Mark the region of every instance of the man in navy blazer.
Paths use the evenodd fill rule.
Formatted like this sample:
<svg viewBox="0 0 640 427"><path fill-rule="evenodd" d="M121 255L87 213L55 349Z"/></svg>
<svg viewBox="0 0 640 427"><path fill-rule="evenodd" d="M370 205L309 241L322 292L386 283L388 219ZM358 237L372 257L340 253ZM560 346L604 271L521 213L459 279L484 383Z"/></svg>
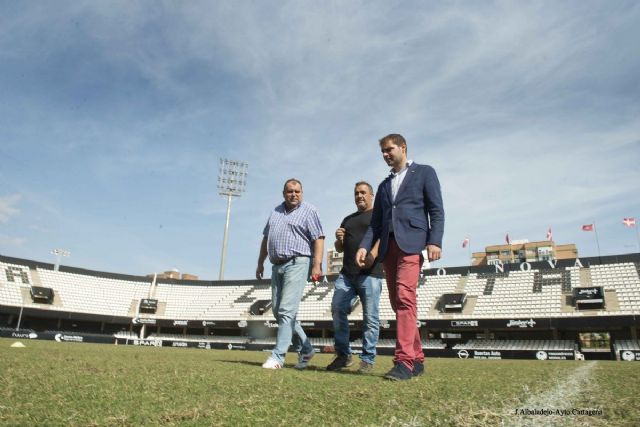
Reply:
<svg viewBox="0 0 640 427"><path fill-rule="evenodd" d="M379 186L375 199L371 222L356 255L356 262L364 267L366 257L376 240L381 239L377 256L383 263L391 305L396 314L397 336L393 368L384 377L393 380L407 380L424 373L424 357L417 321L417 308L416 297L418 282L423 261L422 251L426 250L429 261L440 260L444 225L444 211L440 186L435 170L430 166L417 164L407 158L407 143L400 134L389 134L379 141L383 159L392 168L391 173Z"/></svg>

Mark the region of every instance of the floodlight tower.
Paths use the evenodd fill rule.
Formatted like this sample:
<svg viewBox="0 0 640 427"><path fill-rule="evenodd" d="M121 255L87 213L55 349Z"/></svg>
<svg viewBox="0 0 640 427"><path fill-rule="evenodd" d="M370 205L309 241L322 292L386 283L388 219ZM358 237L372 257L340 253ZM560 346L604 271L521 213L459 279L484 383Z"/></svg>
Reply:
<svg viewBox="0 0 640 427"><path fill-rule="evenodd" d="M59 269L60 262L62 257L66 257L70 255L70 253L68 250L64 249L56 248L58 249L53 249L50 254L56 255L56 262L54 267L54 271L58 271Z"/></svg>
<svg viewBox="0 0 640 427"><path fill-rule="evenodd" d="M231 201L231 197L240 197L245 190L248 172L248 163L244 162L225 159L221 158L219 163L218 186L218 194L227 197L227 208L223 242L221 260L219 274L219 280L224 280L224 271L228 238L228 231L230 219Z"/></svg>

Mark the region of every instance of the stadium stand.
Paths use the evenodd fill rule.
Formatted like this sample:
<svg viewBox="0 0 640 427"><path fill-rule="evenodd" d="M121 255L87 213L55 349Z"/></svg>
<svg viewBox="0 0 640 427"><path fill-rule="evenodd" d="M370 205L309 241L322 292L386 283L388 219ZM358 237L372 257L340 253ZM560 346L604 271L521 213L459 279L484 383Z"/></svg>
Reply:
<svg viewBox="0 0 640 427"><path fill-rule="evenodd" d="M437 276L431 276L428 281L423 277L419 282L417 293L418 317L421 318L425 318L431 312L441 295L447 293L453 293L460 281L461 277L459 274L451 274L453 275ZM394 315L389 319L395 319ZM386 282L384 287L386 288Z"/></svg>
<svg viewBox="0 0 640 427"><path fill-rule="evenodd" d="M622 263L618 264L600 265L591 266L590 271L593 286L602 286L607 291L614 291L617 297L620 313L633 314L637 314L640 307L640 279L638 275L638 263Z"/></svg>
<svg viewBox="0 0 640 427"><path fill-rule="evenodd" d="M603 332L610 334L611 347L597 350L616 355L621 351L640 351L637 332L640 325L640 253L618 256L566 261L558 265L540 262L523 265L463 267L425 271L417 289L418 315L425 350L578 350L580 333ZM268 303L272 295L268 281L244 280L218 282L160 279L156 282L151 278L65 267L56 272L51 264L0 256L0 336L16 336L15 330L21 317L19 336L37 335L39 339L72 339L80 333L88 342L108 342L146 339L170 342L180 341L273 346L275 324ZM307 284L297 317L309 332L315 346L331 347L333 343L331 309L334 277L316 285ZM395 315L389 302L387 286L383 284L380 306L381 330L380 348L392 350L394 346ZM576 308L574 292L602 288L604 304L600 307ZM355 349L362 345L360 337L362 310L356 301L349 316ZM463 295L465 303L456 313L440 310L439 303L442 295ZM32 293L39 288L53 290L52 304L35 303ZM140 301L147 298L157 300L156 312L140 314ZM250 313L251 307L258 305L263 311Z"/></svg>
<svg viewBox="0 0 640 427"><path fill-rule="evenodd" d="M21 287L30 287L33 282L31 278L30 270L24 266L15 264L0 262L0 267L3 271L0 275L0 305L18 306L24 303L21 294Z"/></svg>
<svg viewBox="0 0 640 427"><path fill-rule="evenodd" d="M79 274L37 268L37 272L42 285L53 289L55 294L60 300L59 304L54 303L49 309L121 316L128 316L134 314L140 299L148 297L150 283L137 281L112 279Z"/></svg>
<svg viewBox="0 0 640 427"><path fill-rule="evenodd" d="M625 350L640 351L640 340L618 340L614 345L614 346L617 351L620 350Z"/></svg>
<svg viewBox="0 0 640 427"><path fill-rule="evenodd" d="M466 285L471 287L465 290L468 296L476 296L477 300L475 306L474 315L478 317L512 316L531 316L546 317L559 315L561 306L562 284L556 277L559 273L546 273L553 276L553 279L545 279L545 275L535 270L530 271L516 271L505 274L493 274L475 275ZM484 286L481 295L479 291L484 281ZM487 289L487 284L491 284L490 292Z"/></svg>

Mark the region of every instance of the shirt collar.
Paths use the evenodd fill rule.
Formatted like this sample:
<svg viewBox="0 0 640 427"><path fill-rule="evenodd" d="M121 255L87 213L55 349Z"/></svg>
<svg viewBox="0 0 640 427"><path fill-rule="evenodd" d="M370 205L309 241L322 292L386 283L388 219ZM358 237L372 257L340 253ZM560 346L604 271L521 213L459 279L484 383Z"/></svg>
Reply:
<svg viewBox="0 0 640 427"><path fill-rule="evenodd" d="M296 206L293 209L289 210L287 208L286 202L282 202L282 207L283 211L285 214L289 214L300 208L303 202L300 203Z"/></svg>
<svg viewBox="0 0 640 427"><path fill-rule="evenodd" d="M396 173L392 167L390 171L390 176L393 177L400 174L406 170L413 162L413 160L408 160L405 167L398 172Z"/></svg>

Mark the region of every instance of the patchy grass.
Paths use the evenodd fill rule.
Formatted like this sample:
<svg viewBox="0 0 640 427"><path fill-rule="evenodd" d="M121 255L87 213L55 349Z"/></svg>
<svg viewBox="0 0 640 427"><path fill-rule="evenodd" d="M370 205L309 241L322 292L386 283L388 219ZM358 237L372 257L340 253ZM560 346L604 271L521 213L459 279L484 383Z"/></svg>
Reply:
<svg viewBox="0 0 640 427"><path fill-rule="evenodd" d="M637 363L601 362L429 359L425 376L406 382L396 383L383 380L382 376L391 366L391 357L379 357L373 375L362 376L351 372L333 373L323 370L333 357L317 354L306 371L297 371L289 367L278 371L263 370L259 367L269 354L256 352L161 348L64 343L45 341L22 341L27 348L9 348L15 340L0 338L0 425L128 426L148 425L223 426L298 426L302 425L369 426L487 426L505 425L640 426L640 367ZM598 409L601 415L516 415L517 409L577 410ZM296 358L290 354L288 361L292 365Z"/></svg>

